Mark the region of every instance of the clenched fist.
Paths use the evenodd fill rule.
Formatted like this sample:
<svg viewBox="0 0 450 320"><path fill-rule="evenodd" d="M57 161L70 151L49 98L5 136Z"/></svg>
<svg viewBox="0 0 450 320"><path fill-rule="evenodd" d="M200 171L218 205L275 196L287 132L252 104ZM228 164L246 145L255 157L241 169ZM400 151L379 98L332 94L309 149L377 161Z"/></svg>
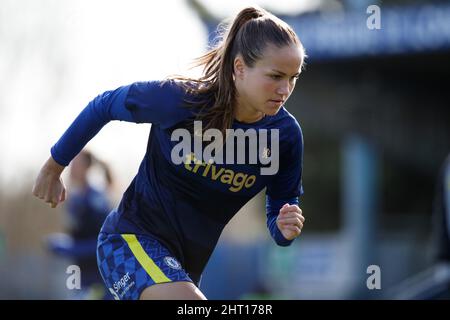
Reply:
<svg viewBox="0 0 450 320"><path fill-rule="evenodd" d="M62 166L57 163L50 157L44 165L40 171L33 187L32 191L33 195L47 203L49 203L52 208L55 208L59 203L64 201L66 196L66 189L64 184L60 176L63 170L64 170L64 166Z"/></svg>
<svg viewBox="0 0 450 320"><path fill-rule="evenodd" d="M276 221L278 227L284 237L288 240L292 240L300 235L305 219L302 214L302 210L296 205L290 205L286 203L280 210L279 214Z"/></svg>

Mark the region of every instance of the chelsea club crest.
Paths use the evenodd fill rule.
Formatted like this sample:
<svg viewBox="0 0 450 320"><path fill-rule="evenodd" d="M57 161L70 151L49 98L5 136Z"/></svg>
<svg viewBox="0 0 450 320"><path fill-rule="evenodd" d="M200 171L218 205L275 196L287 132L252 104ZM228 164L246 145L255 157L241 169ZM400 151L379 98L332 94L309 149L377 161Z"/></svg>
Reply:
<svg viewBox="0 0 450 320"><path fill-rule="evenodd" d="M177 270L181 269L181 265L175 258L168 256L167 255L164 259L165 264L170 267Z"/></svg>

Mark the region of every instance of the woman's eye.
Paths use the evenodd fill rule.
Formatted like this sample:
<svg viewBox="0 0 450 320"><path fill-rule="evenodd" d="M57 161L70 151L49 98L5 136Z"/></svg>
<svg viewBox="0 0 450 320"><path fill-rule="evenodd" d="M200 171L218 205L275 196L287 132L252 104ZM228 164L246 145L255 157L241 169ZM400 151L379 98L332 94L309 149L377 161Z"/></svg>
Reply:
<svg viewBox="0 0 450 320"><path fill-rule="evenodd" d="M275 80L277 80L281 79L281 76L279 75L270 75L271 78Z"/></svg>

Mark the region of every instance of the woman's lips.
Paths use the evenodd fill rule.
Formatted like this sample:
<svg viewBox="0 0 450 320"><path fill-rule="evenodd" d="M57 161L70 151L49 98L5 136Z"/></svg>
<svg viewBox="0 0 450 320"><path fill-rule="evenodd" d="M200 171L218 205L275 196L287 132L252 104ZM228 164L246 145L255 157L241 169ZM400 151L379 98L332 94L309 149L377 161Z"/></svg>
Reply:
<svg viewBox="0 0 450 320"><path fill-rule="evenodd" d="M279 106L283 104L284 102L284 100L275 99L272 99L268 101L270 102L276 106Z"/></svg>

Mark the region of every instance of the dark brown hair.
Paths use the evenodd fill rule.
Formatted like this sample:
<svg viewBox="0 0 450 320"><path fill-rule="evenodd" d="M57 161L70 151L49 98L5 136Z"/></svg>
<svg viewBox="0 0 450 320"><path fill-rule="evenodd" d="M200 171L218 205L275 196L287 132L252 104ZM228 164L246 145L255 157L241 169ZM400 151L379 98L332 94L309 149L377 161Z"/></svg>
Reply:
<svg viewBox="0 0 450 320"><path fill-rule="evenodd" d="M98 165L102 170L108 187L110 187L113 183L113 178L111 170L107 163L102 160L98 159L93 153L88 150L83 150L79 153L85 163L87 168L89 168L93 165Z"/></svg>
<svg viewBox="0 0 450 320"><path fill-rule="evenodd" d="M289 25L264 9L257 7L247 7L239 12L230 25L223 24L219 25L217 45L194 61L194 66L203 68L203 75L197 79L180 76L173 76L167 79L172 80L179 80L186 91L199 98L194 101L186 101L188 105L198 108L197 118L194 120L200 120L204 122L203 131L212 128L217 128L224 134L232 125L235 109L236 90L233 79L233 65L235 57L240 54L247 66L252 67L258 59L262 59L264 51L268 44L272 44L280 48L287 45L297 45L304 51L303 46L295 33Z"/></svg>

